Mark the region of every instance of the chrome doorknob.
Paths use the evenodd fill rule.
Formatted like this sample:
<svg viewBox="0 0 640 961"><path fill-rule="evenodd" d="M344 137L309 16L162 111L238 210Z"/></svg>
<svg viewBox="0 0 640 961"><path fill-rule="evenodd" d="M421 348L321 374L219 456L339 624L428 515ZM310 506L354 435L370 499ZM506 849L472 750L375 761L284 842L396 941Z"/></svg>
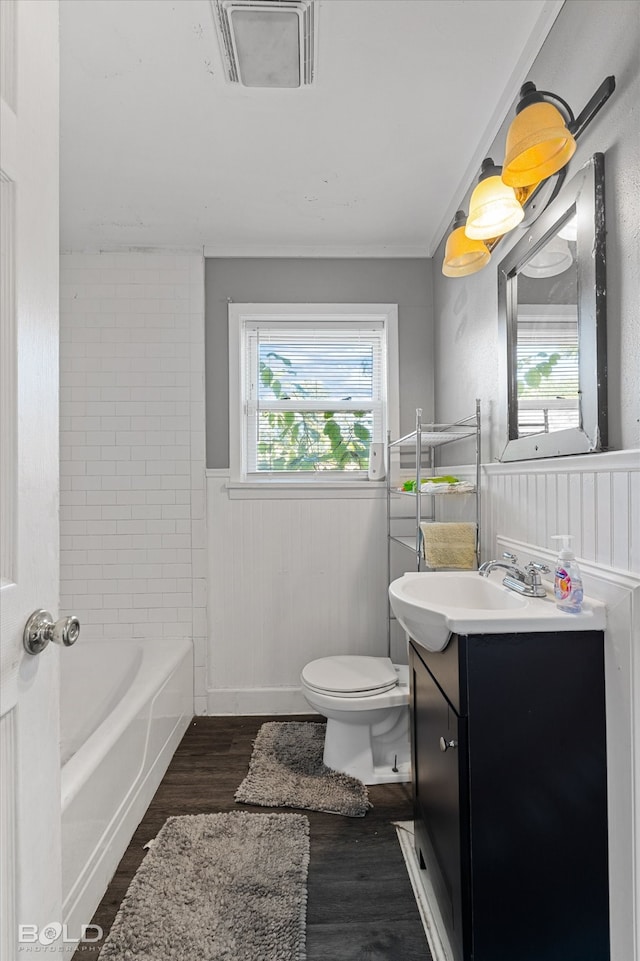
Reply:
<svg viewBox="0 0 640 961"><path fill-rule="evenodd" d="M23 634L23 644L27 653L34 655L42 652L47 646L52 641L66 647L73 645L79 637L80 631L80 624L77 616L69 616L54 622L50 612L41 609L34 612L27 621Z"/></svg>
<svg viewBox="0 0 640 961"><path fill-rule="evenodd" d="M447 741L444 737L440 737L439 742L441 752L445 752L451 748L456 748L458 741L454 740Z"/></svg>

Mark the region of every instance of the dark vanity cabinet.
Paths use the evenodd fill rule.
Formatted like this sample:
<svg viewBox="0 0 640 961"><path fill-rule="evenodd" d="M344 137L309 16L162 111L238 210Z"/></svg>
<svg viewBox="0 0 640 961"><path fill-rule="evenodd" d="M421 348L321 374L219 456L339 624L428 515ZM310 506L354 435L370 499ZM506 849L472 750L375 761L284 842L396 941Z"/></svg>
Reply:
<svg viewBox="0 0 640 961"><path fill-rule="evenodd" d="M602 631L453 636L444 652L432 653L412 641L410 649L414 813L416 848L421 867L429 872L455 961L607 961L609 957L609 915L604 664Z"/></svg>

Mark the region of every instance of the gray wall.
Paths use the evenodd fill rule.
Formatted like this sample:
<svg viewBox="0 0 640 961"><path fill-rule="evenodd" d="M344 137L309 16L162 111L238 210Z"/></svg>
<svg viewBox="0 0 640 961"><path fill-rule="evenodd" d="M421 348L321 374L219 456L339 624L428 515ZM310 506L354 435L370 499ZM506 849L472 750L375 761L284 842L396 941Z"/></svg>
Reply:
<svg viewBox="0 0 640 961"><path fill-rule="evenodd" d="M611 449L640 448L640 258L639 254L640 186L640 3L634 2L567 0L528 76L541 88L559 93L579 113L605 77L614 73L617 82L614 94L578 142L578 148L568 167L568 180L594 152L604 151L606 187L609 401L609 442ZM484 443L483 461L499 458L506 440L506 399L505 366L499 348L497 313L497 265L523 231L519 228L497 246L490 264L475 276L459 279L445 278L441 273L445 238L434 257L435 364L435 413L439 420L465 416L477 395L482 398L484 419L490 439ZM502 160L507 128L514 114L512 110L489 152L499 164ZM472 183L467 196L457 204L467 210ZM469 143L470 154L477 145Z"/></svg>
<svg viewBox="0 0 640 961"><path fill-rule="evenodd" d="M207 260L205 279L206 330L207 454L207 467L221 469L229 467L228 394L228 330L227 311L228 299L242 303L397 303L399 318L400 416L402 434L413 428L416 407L422 407L426 418L433 417L433 306L431 261L424 259L327 259L283 258L261 259L225 258Z"/></svg>

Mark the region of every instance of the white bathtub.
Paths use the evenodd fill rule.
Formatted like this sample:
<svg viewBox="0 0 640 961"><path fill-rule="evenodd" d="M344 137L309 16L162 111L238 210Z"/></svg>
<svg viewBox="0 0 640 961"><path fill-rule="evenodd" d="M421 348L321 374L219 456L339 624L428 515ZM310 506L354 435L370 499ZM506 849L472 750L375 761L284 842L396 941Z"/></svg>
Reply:
<svg viewBox="0 0 640 961"><path fill-rule="evenodd" d="M190 641L146 640L79 643L66 651L62 660L61 713L63 916L70 936L77 937L81 925L89 923L136 828L150 802L193 713L193 655Z"/></svg>

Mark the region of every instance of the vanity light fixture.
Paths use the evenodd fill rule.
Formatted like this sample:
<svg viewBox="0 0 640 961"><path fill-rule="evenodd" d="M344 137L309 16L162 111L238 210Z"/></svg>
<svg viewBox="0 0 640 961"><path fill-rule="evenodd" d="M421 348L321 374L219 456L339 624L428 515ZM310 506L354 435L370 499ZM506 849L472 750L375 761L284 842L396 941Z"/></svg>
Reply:
<svg viewBox="0 0 640 961"><path fill-rule="evenodd" d="M454 277L466 276L477 272L489 262L491 254L484 241L469 238L465 232L466 216L463 210L458 210L455 217L451 232L447 239L442 271L445 276Z"/></svg>
<svg viewBox="0 0 640 961"><path fill-rule="evenodd" d="M503 173L502 177L505 183L514 187L526 187L540 182L563 168L570 160L576 149L576 141L570 129L576 124L573 112L567 102L560 97L547 91L538 91L534 83L528 82L522 86L520 93L521 98L516 108L516 115L507 134ZM561 104L567 114L566 118L549 99L553 99Z"/></svg>
<svg viewBox="0 0 640 961"><path fill-rule="evenodd" d="M478 240L492 239L503 235L518 225L524 218L523 207L513 187L506 185L501 176L502 171L490 157L483 161L479 181L472 194L469 207L469 214L465 230L467 237Z"/></svg>
<svg viewBox="0 0 640 961"><path fill-rule="evenodd" d="M564 169L575 152L577 140L615 90L615 77L608 75L577 117L568 103L556 94L536 88L535 84L529 81L522 86L515 118L508 131L504 167L500 168L488 157L483 163L479 180L471 196L465 234L469 240L484 241L489 255L505 234L522 222L527 211L527 226L534 222L556 195L564 177ZM446 245L443 273L450 277L464 276L482 268L491 259L477 251L477 260L469 260L462 265L455 262L459 241L458 213ZM564 239L574 239L567 234L563 234ZM472 269L455 269L472 265ZM553 176L557 177L555 183L548 179Z"/></svg>

